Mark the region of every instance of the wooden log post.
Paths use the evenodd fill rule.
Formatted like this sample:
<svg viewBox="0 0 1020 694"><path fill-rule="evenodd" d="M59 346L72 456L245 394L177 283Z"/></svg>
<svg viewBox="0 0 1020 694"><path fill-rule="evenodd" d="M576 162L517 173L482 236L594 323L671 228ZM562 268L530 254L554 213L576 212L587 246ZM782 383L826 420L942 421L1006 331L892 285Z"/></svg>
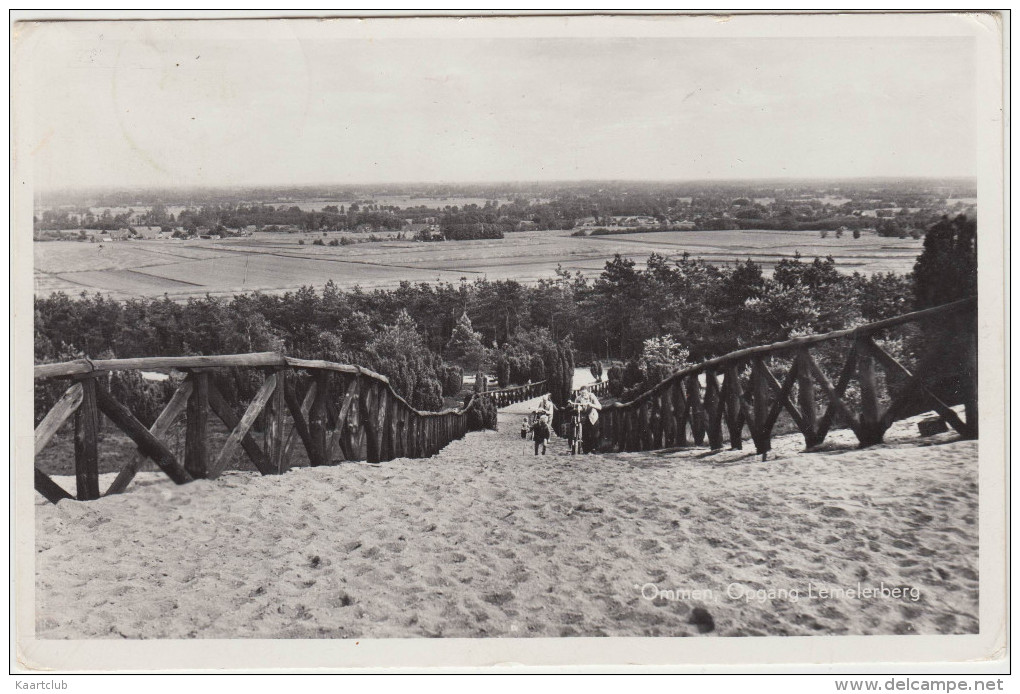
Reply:
<svg viewBox="0 0 1020 694"><path fill-rule="evenodd" d="M885 431L881 420L875 364L875 360L868 347L867 340L858 341L857 374L860 386L861 409L860 422L860 441L861 447L871 446L882 442Z"/></svg>
<svg viewBox="0 0 1020 694"><path fill-rule="evenodd" d="M640 423L639 414L639 405L633 404L624 409L625 446L623 450L630 452L639 450L639 437L640 433L639 429Z"/></svg>
<svg viewBox="0 0 1020 694"><path fill-rule="evenodd" d="M675 380L662 389L660 410L662 418L662 445L668 449L676 445L676 419L674 411L674 394L676 383Z"/></svg>
<svg viewBox="0 0 1020 694"><path fill-rule="evenodd" d="M406 457L404 446L404 410L399 400L391 398L391 413L390 420L392 431L392 453L394 458Z"/></svg>
<svg viewBox="0 0 1020 694"><path fill-rule="evenodd" d="M687 382L688 386L687 395L689 406L690 422L693 440L695 445L700 446L704 445L706 436L707 424L707 420L706 413L702 398L700 382L697 373L690 375Z"/></svg>
<svg viewBox="0 0 1020 694"><path fill-rule="evenodd" d="M599 439L596 445L596 451L605 452L611 447L613 420L613 410L609 408L604 408L600 414L600 422Z"/></svg>
<svg viewBox="0 0 1020 694"><path fill-rule="evenodd" d="M97 402L95 377L86 377L78 381L82 387L82 400L75 413L74 426L75 471L76 475L76 495L78 500L86 501L100 498L98 458L98 440L99 412Z"/></svg>
<svg viewBox="0 0 1020 694"><path fill-rule="evenodd" d="M330 375L328 371L320 369L312 372L316 390L309 414L309 421L308 425L311 445L310 465L317 466L328 464L327 455L327 448L329 439L328 400L330 396Z"/></svg>
<svg viewBox="0 0 1020 694"><path fill-rule="evenodd" d="M401 407L402 426L401 433L401 456L407 458L414 458L413 428L414 414L412 410L408 407Z"/></svg>
<svg viewBox="0 0 1020 694"><path fill-rule="evenodd" d="M424 443L423 418L415 412L413 419L413 457L417 458L421 458L425 457L424 448Z"/></svg>
<svg viewBox="0 0 1020 694"><path fill-rule="evenodd" d="M740 384L738 370L736 365L732 365L726 370L723 388L725 395L726 420L731 450L742 450L742 438L743 422L741 416L741 405L742 389Z"/></svg>
<svg viewBox="0 0 1020 694"><path fill-rule="evenodd" d="M628 450L628 439L629 433L628 429L629 423L628 419L629 415L629 408L618 408L616 414L616 447L619 452L624 452Z"/></svg>
<svg viewBox="0 0 1020 694"><path fill-rule="evenodd" d="M720 395L720 388L716 373L709 369L705 372L706 380L706 390L704 404L708 420L707 425L707 432L710 448L714 450L722 449L723 445L722 422L722 401Z"/></svg>
<svg viewBox="0 0 1020 694"><path fill-rule="evenodd" d="M753 361L751 380L751 390L753 401L753 413L752 438L755 444L757 454L761 455L764 461L771 448L771 435L772 425L768 422L770 410L769 395L769 381L766 373L767 368L762 358L758 357Z"/></svg>
<svg viewBox="0 0 1020 694"><path fill-rule="evenodd" d="M643 427L645 435L642 437L644 450L654 450L660 447L659 440L659 436L662 432L661 428L662 422L662 418L659 411L659 397L657 393L652 393L645 401L643 408L644 414L644 420Z"/></svg>
<svg viewBox="0 0 1020 694"><path fill-rule="evenodd" d="M364 420L361 405L361 391L367 380L359 375L354 375L347 385L347 391L340 413L343 427L344 455L349 460L361 460L364 456Z"/></svg>
<svg viewBox="0 0 1020 694"><path fill-rule="evenodd" d="M190 374L188 378L193 384L187 405L186 418L185 457L184 466L189 475L196 479L205 478L208 471L208 440L207 423L208 417L209 373L202 371L198 371Z"/></svg>
<svg viewBox="0 0 1020 694"><path fill-rule="evenodd" d="M969 438L978 438L979 427L978 406L979 382L978 378L979 368L979 349L977 333L976 316L969 324L970 330L966 336L966 342L964 346L964 363L962 364L963 378L965 418Z"/></svg>
<svg viewBox="0 0 1020 694"><path fill-rule="evenodd" d="M378 435L378 418L376 409L378 398L377 394L379 383L373 379L367 379L361 390L361 410L362 418L366 431L366 461L373 464L379 463L381 459L381 454Z"/></svg>
<svg viewBox="0 0 1020 694"><path fill-rule="evenodd" d="M389 442L389 401L390 391L385 385L380 383L376 388L375 420L376 424L376 444L379 457L379 462L387 461L392 459L392 455L388 448Z"/></svg>
<svg viewBox="0 0 1020 694"><path fill-rule="evenodd" d="M266 406L265 413L266 428L264 438L264 449L269 467L273 474L282 474L287 471L285 452L284 416L287 409L286 400L286 391L287 373L286 369L278 368L273 371L276 378L276 387Z"/></svg>
<svg viewBox="0 0 1020 694"><path fill-rule="evenodd" d="M805 445L808 449L819 444L817 433L817 413L814 383L812 378L811 361L809 351L805 348L798 351L796 356L797 366L798 407L801 417L801 431L805 439Z"/></svg>
<svg viewBox="0 0 1020 694"><path fill-rule="evenodd" d="M671 392L673 403L672 407L675 421L675 433L673 446L684 447L688 445L687 432L687 421L689 416L687 402L684 392L684 379L676 379Z"/></svg>
<svg viewBox="0 0 1020 694"><path fill-rule="evenodd" d="M665 446L667 420L665 388L660 388L657 392L652 395L651 408L651 421L650 428L652 433L650 449L661 449Z"/></svg>
<svg viewBox="0 0 1020 694"><path fill-rule="evenodd" d="M385 442L386 460L391 460L399 457L398 449L399 431L398 409L399 401L386 389L387 393L386 408L385 437Z"/></svg>
<svg viewBox="0 0 1020 694"><path fill-rule="evenodd" d="M417 458L416 420L417 416L414 411L408 410L407 414L406 433L406 457L411 458Z"/></svg>
<svg viewBox="0 0 1020 694"><path fill-rule="evenodd" d="M613 407L612 412L613 422L612 426L611 439L609 443L611 450L615 452L622 452L624 449L624 411L618 407Z"/></svg>

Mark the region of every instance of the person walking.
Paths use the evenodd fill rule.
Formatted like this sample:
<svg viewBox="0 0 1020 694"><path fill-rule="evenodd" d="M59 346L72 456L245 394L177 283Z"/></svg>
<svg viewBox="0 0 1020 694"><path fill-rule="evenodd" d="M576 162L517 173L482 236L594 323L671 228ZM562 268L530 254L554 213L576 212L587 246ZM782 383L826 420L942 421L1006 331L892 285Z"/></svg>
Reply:
<svg viewBox="0 0 1020 694"><path fill-rule="evenodd" d="M540 413L544 413L548 418L551 423L554 411L554 406L548 395L544 395L540 401L536 411Z"/></svg>
<svg viewBox="0 0 1020 694"><path fill-rule="evenodd" d="M582 386L574 402L581 410L581 433L582 449L584 453L592 453L598 445L599 415L601 404L597 397L591 392L588 386Z"/></svg>
<svg viewBox="0 0 1020 694"><path fill-rule="evenodd" d="M533 435L535 456L539 455L541 449L541 455L546 455L547 443L551 435L551 431L548 419L545 414L541 414L532 429Z"/></svg>

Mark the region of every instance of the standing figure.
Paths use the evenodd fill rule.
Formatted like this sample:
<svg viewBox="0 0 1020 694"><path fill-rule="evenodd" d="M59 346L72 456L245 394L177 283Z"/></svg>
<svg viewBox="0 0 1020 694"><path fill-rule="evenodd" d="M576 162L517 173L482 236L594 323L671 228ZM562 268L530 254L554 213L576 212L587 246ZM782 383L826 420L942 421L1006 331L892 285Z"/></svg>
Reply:
<svg viewBox="0 0 1020 694"><path fill-rule="evenodd" d="M535 455L539 455L540 448L542 456L546 454L547 444L551 434L548 417L544 413L539 416L537 421L532 427Z"/></svg>
<svg viewBox="0 0 1020 694"><path fill-rule="evenodd" d="M574 403L580 410L581 429L580 436L582 443L582 448L585 453L592 453L598 445L599 415L601 404L597 397L591 393L588 386L582 386Z"/></svg>

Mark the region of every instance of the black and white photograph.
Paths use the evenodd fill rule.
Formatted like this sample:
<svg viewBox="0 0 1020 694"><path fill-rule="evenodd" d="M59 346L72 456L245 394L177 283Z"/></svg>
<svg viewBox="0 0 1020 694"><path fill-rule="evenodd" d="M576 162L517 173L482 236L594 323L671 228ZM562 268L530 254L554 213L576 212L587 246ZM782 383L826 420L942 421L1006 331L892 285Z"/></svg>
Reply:
<svg viewBox="0 0 1020 694"><path fill-rule="evenodd" d="M84 670L318 666L652 665L995 660L1006 646L1006 427L1004 147L1002 13L452 17L75 17L12 20L13 362L16 647L21 668Z"/></svg>

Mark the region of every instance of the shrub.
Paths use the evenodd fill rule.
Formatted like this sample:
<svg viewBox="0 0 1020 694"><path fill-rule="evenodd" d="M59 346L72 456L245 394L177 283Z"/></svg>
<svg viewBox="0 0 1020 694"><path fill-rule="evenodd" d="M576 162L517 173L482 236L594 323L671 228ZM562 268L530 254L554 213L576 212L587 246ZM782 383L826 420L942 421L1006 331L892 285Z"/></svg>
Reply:
<svg viewBox="0 0 1020 694"><path fill-rule="evenodd" d="M501 352L497 354L495 361L495 370L498 383L501 388L504 388L510 385L510 377L511 373L510 368L510 363L506 355Z"/></svg>
<svg viewBox="0 0 1020 694"><path fill-rule="evenodd" d="M460 367L453 365L445 365L443 371L442 395L449 397L457 396L463 389L463 371Z"/></svg>
<svg viewBox="0 0 1020 694"><path fill-rule="evenodd" d="M412 398L412 406L419 410L428 411L437 411L441 410L443 405L442 392L442 386L436 379L426 377L419 379Z"/></svg>
<svg viewBox="0 0 1020 694"><path fill-rule="evenodd" d="M619 398L623 393L626 387L624 382L625 376L625 371L623 366L619 364L613 364L608 371L609 392L612 397Z"/></svg>
<svg viewBox="0 0 1020 694"><path fill-rule="evenodd" d="M313 245L321 246L325 245L322 239L318 238L313 241Z"/></svg>
<svg viewBox="0 0 1020 694"><path fill-rule="evenodd" d="M541 356L536 354L532 356L530 366L530 380L535 383L546 380L546 374L544 361Z"/></svg>
<svg viewBox="0 0 1020 694"><path fill-rule="evenodd" d="M476 397L467 412L467 423L469 431L480 431L486 429L497 430L497 410L495 405L490 397Z"/></svg>
<svg viewBox="0 0 1020 694"><path fill-rule="evenodd" d="M334 239L330 240L328 245L334 247L336 247L340 245L339 240L334 238Z"/></svg>

